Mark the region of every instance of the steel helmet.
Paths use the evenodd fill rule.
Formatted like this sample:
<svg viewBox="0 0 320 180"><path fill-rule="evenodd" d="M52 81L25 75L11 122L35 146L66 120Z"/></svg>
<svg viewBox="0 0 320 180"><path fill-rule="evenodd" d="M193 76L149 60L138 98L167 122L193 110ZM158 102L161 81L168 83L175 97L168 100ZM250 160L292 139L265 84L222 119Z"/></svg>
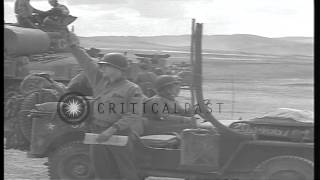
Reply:
<svg viewBox="0 0 320 180"><path fill-rule="evenodd" d="M178 76L168 75L161 75L159 76L158 76L155 83L155 87L158 92L162 90L164 88L170 85L175 84L180 84L181 82Z"/></svg>
<svg viewBox="0 0 320 180"><path fill-rule="evenodd" d="M122 54L118 53L109 53L105 55L104 56L99 62L98 60L98 64L106 64L118 69L122 71L126 71L128 67L128 61L126 57Z"/></svg>

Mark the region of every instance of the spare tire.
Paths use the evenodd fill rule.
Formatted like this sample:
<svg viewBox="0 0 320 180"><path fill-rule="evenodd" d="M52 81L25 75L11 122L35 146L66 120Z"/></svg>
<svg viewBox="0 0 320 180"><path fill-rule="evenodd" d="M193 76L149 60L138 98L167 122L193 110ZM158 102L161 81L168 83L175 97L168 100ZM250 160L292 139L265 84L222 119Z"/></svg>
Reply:
<svg viewBox="0 0 320 180"><path fill-rule="evenodd" d="M32 124L32 119L28 116L29 112L26 111L34 109L35 105L38 104L48 102L57 102L58 100L58 96L57 98L56 93L54 90L44 89L40 89L42 90L35 91L26 96L24 100L23 100L20 108L19 119L19 126L24 137L29 141L31 140Z"/></svg>

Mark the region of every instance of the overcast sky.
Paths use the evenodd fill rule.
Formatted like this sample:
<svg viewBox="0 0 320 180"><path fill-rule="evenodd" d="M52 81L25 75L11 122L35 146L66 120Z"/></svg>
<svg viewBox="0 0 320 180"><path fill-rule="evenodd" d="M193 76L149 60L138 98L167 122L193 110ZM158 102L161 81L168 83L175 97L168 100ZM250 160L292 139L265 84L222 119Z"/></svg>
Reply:
<svg viewBox="0 0 320 180"><path fill-rule="evenodd" d="M269 37L296 36L313 36L314 8L312 0L60 0L59 2L68 6L72 15L79 17L74 23L76 33L81 36L98 36L105 35L128 36L178 35L190 33L191 19L196 18L198 22L204 23L204 33L212 35L215 34L251 34ZM14 0L4 0L4 12L6 22L16 22L13 10ZM46 10L51 9L46 0L30 0L32 5L36 8L42 10Z"/></svg>

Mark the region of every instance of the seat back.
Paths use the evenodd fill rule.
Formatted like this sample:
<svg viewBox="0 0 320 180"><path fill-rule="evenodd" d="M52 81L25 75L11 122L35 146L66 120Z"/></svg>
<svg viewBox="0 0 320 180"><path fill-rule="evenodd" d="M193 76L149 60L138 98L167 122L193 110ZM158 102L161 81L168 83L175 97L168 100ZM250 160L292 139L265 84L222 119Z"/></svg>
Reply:
<svg viewBox="0 0 320 180"><path fill-rule="evenodd" d="M140 137L141 141L142 142L144 146L158 148L173 148L178 146L179 144L179 139L177 136L173 135L161 134L163 135L149 135Z"/></svg>

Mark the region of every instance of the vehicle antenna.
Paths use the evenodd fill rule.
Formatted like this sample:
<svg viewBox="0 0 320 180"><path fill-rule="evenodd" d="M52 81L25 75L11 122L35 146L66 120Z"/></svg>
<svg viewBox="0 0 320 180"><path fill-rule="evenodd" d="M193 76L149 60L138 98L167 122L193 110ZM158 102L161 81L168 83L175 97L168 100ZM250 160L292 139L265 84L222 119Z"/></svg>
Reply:
<svg viewBox="0 0 320 180"><path fill-rule="evenodd" d="M235 118L234 117L234 113L235 103L235 98L234 83L234 77L233 75L231 80L232 90L232 99L231 104L232 102L232 106L231 109L232 107L231 114L232 112L231 117L232 115L231 119Z"/></svg>

